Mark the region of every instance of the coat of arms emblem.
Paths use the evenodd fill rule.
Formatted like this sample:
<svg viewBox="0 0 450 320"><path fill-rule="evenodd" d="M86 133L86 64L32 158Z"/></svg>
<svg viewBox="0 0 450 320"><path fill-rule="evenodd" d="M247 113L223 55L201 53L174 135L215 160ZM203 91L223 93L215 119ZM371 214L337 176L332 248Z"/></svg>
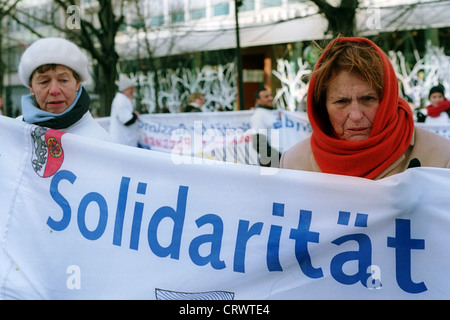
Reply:
<svg viewBox="0 0 450 320"><path fill-rule="evenodd" d="M60 168L64 159L64 154L61 142L61 137L65 133L57 130L40 127L35 127L31 132L33 144L32 160L31 161L34 171L40 176L45 178L54 175Z"/></svg>

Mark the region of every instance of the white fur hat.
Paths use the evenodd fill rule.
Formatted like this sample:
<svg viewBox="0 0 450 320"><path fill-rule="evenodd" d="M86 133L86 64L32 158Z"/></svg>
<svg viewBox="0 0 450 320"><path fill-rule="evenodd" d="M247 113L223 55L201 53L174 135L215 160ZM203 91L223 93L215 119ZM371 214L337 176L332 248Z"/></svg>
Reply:
<svg viewBox="0 0 450 320"><path fill-rule="evenodd" d="M137 85L135 81L131 80L130 78L123 74L120 74L119 76L119 80L115 82L118 87L119 92L121 92L131 87L135 87Z"/></svg>
<svg viewBox="0 0 450 320"><path fill-rule="evenodd" d="M40 66L48 64L57 64L66 66L73 70L81 77L81 81L84 82L89 79L88 64L87 56L74 43L62 38L50 37L40 39L31 44L25 51L22 56L19 64L18 71L19 77L22 83L27 87L29 87L30 78L33 72Z"/></svg>

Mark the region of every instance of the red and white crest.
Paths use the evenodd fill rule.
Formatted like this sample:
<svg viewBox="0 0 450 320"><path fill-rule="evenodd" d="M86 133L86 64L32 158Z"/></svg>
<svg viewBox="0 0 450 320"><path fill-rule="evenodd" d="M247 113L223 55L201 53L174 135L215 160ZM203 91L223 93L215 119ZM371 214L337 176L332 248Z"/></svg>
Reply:
<svg viewBox="0 0 450 320"><path fill-rule="evenodd" d="M54 175L60 168L64 159L64 152L61 143L61 138L64 132L52 129L49 129L41 127L37 127L31 131L31 135L33 142L32 164L33 168L38 175L45 178Z"/></svg>

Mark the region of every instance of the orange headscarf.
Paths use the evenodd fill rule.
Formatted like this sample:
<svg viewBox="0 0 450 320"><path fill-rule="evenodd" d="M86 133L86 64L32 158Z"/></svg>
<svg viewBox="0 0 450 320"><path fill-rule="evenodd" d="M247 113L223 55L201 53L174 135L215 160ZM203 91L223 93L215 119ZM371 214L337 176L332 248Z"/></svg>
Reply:
<svg viewBox="0 0 450 320"><path fill-rule="evenodd" d="M377 51L381 58L384 66L384 85L383 94L377 114L374 120L370 136L367 140L357 142L341 140L323 133L318 116L314 107L313 98L314 83L316 78L313 74L309 86L307 100L307 112L313 131L311 138L311 146L314 157L322 172L368 178L373 179L388 167L406 151L410 143L414 129L414 123L411 109L407 102L398 96L399 92L397 79L392 66L387 56L379 47L369 40L364 38L351 38L343 37L338 39L339 42L344 41L364 42L368 43ZM324 55L323 54L316 66L317 70Z"/></svg>

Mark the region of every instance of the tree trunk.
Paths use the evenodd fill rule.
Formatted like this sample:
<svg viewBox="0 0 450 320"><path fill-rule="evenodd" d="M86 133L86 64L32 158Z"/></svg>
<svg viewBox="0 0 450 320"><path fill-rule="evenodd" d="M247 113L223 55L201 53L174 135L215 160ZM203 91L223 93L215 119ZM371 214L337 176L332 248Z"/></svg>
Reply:
<svg viewBox="0 0 450 320"><path fill-rule="evenodd" d="M339 7L334 10L332 14L328 14L327 16L329 24L328 31L334 35L332 36L336 36L339 34L350 37L355 35L355 10L351 8L343 8Z"/></svg>
<svg viewBox="0 0 450 320"><path fill-rule="evenodd" d="M100 106L98 110L99 116L109 116L111 111L111 106L115 93L116 68L112 68L111 65L106 64L99 64L98 73L97 86L99 94L100 100Z"/></svg>
<svg viewBox="0 0 450 320"><path fill-rule="evenodd" d="M329 23L327 32L332 34L333 38L338 35L347 36L355 36L355 22L356 10L359 5L359 0L342 0L340 6L336 7L332 6L325 0L310 0L318 6L320 12L324 14Z"/></svg>
<svg viewBox="0 0 450 320"><path fill-rule="evenodd" d="M115 81L117 78L117 72L116 68L119 58L115 48L115 38L119 24L115 19L114 10L111 1L99 1L100 7L98 15L102 28L102 36L98 39L101 45L101 63L99 60L99 89L101 106L99 112L100 116L110 116L111 104L115 94Z"/></svg>

